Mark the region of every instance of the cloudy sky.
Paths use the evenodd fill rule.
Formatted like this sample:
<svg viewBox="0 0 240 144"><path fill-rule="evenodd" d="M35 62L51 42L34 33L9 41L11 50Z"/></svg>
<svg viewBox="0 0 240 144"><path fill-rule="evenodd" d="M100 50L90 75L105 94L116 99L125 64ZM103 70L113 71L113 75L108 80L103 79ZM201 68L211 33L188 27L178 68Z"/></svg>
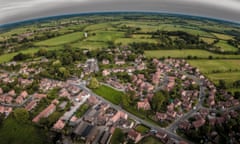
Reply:
<svg viewBox="0 0 240 144"><path fill-rule="evenodd" d="M163 12L180 13L194 15L210 17L228 20L231 21L240 22L240 0L0 0L0 24L8 23L41 17L59 15L73 13L93 12L108 11L154 11Z"/></svg>

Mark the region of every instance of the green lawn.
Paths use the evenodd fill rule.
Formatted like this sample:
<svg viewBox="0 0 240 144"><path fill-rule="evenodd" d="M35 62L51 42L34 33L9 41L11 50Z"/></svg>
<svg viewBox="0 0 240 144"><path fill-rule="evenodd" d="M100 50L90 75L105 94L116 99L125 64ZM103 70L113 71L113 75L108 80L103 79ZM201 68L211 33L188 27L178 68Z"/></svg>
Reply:
<svg viewBox="0 0 240 144"><path fill-rule="evenodd" d="M77 115L75 116L79 118L83 116L85 113L90 107L91 106L86 103L85 103L76 111L75 115Z"/></svg>
<svg viewBox="0 0 240 144"><path fill-rule="evenodd" d="M138 144L163 144L160 140L155 137L151 136L149 136L141 140Z"/></svg>
<svg viewBox="0 0 240 144"><path fill-rule="evenodd" d="M124 94L123 92L117 91L112 88L109 87L104 85L101 85L99 88L95 89L93 89L94 92L99 95L113 103L117 105L121 103L121 99Z"/></svg>
<svg viewBox="0 0 240 144"><path fill-rule="evenodd" d="M137 127L135 129L139 132L143 134L147 133L147 131L148 133L150 129L149 128L145 126L140 124L141 125L137 125Z"/></svg>
<svg viewBox="0 0 240 144"><path fill-rule="evenodd" d="M0 143L3 144L44 144L47 142L43 142L46 140L43 132L39 130L35 127L30 124L21 124L16 121L11 115L10 117L6 119L0 129Z"/></svg>
<svg viewBox="0 0 240 144"><path fill-rule="evenodd" d="M81 39L85 36L83 36L83 32L73 32L75 33L68 34L61 36L60 36L46 40L35 43L35 45L40 46L51 46L62 45L68 43L70 43Z"/></svg>
<svg viewBox="0 0 240 144"><path fill-rule="evenodd" d="M212 73L214 71L218 71L225 72L231 70L229 69L234 70L240 70L240 60L188 60L189 64L195 67L199 68L200 72L205 73Z"/></svg>
<svg viewBox="0 0 240 144"><path fill-rule="evenodd" d="M215 44L215 46L220 47L222 51L230 51L233 52L231 51L235 52L238 51L238 48L235 47L228 44L226 41L220 40L219 42Z"/></svg>
<svg viewBox="0 0 240 144"><path fill-rule="evenodd" d="M212 53L208 51L204 50L197 50L195 49L191 50L187 49L189 50L149 50L145 51L145 55L148 57L153 57L160 58L165 57L165 58L169 56L173 58L186 58L191 55L192 56L197 56L199 58L209 58L207 57L212 56L214 58L240 58L240 55L225 55Z"/></svg>
<svg viewBox="0 0 240 144"><path fill-rule="evenodd" d="M124 134L122 130L118 128L116 128L111 138L110 143L111 144L121 144L123 142L124 138Z"/></svg>

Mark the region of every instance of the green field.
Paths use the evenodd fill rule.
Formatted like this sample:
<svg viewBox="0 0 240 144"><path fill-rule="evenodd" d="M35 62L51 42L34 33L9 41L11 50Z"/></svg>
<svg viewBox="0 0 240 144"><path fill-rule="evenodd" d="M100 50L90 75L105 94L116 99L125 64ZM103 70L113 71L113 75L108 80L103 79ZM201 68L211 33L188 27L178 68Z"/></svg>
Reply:
<svg viewBox="0 0 240 144"><path fill-rule="evenodd" d="M145 51L145 55L148 57L153 57L160 58L164 57L167 58L168 56L174 58L187 58L189 56L197 56L199 58L209 58L209 56L212 56L214 58L240 58L240 55L225 55L212 53L208 51L204 50L198 50L195 49L191 50L149 50Z"/></svg>
<svg viewBox="0 0 240 144"><path fill-rule="evenodd" d="M137 130L135 131L141 132L139 133L146 134L148 132L149 132L150 129L147 127L143 125L137 125L135 129Z"/></svg>
<svg viewBox="0 0 240 144"><path fill-rule="evenodd" d="M233 37L228 35L217 33L212 33L215 37L219 39L226 40L233 39Z"/></svg>
<svg viewBox="0 0 240 144"><path fill-rule="evenodd" d="M207 77L216 84L218 84L218 81L221 80L225 80L227 84L227 85L231 85L234 81L239 80L240 80L240 72L233 72L229 73L216 73L208 74Z"/></svg>
<svg viewBox="0 0 240 144"><path fill-rule="evenodd" d="M3 54L4 55L0 55L0 63L7 62L8 62L16 55L21 52L21 53L26 54L32 54L37 52L40 48L32 48L30 49L22 50L18 52ZM61 47L49 47L45 49L51 50L55 50L63 48Z"/></svg>
<svg viewBox="0 0 240 144"><path fill-rule="evenodd" d="M85 36L83 36L83 32L77 32L69 34L68 34L61 36L60 36L46 40L35 43L35 45L40 46L51 46L62 45L68 43L70 43L81 39Z"/></svg>
<svg viewBox="0 0 240 144"><path fill-rule="evenodd" d="M20 124L11 116L10 115L3 123L3 124L0 129L0 143L3 144L43 144L47 143L43 141L47 140L44 137L44 133L36 128L30 124Z"/></svg>
<svg viewBox="0 0 240 144"><path fill-rule="evenodd" d="M137 43L141 43L145 42L150 43L155 43L159 42L155 39L148 39L134 38L120 38L115 40L115 44L121 43L122 45L126 45L130 44L134 42Z"/></svg>
<svg viewBox="0 0 240 144"><path fill-rule="evenodd" d="M89 41L104 42L114 41L115 39L124 37L124 33L123 32L109 31L96 31L95 33L97 34L94 36L90 36L86 39Z"/></svg>
<svg viewBox="0 0 240 144"><path fill-rule="evenodd" d="M211 44L217 39L207 37L201 37L200 39L207 43L207 44Z"/></svg>
<svg viewBox="0 0 240 144"><path fill-rule="evenodd" d="M94 92L99 95L113 103L117 105L121 103L121 99L124 94L125 93L121 92L114 90L114 89L104 85L101 85L99 88L95 89L93 89Z"/></svg>
<svg viewBox="0 0 240 144"><path fill-rule="evenodd" d="M89 41L84 40L86 41L81 41L71 44L71 46L76 48L85 49L85 48L90 50L94 50L100 48L106 47L109 45L105 42L101 42Z"/></svg>
<svg viewBox="0 0 240 144"><path fill-rule="evenodd" d="M147 137L142 139L138 144L163 144L160 140L155 137L151 136L149 136Z"/></svg>
<svg viewBox="0 0 240 144"><path fill-rule="evenodd" d="M224 72L232 70L233 71L240 70L240 60L188 60L189 64L193 66L198 68L201 71L199 72L206 73L210 73L218 71Z"/></svg>
<svg viewBox="0 0 240 144"><path fill-rule="evenodd" d="M238 51L238 48L235 47L228 44L226 41L220 40L219 42L214 45L221 48L221 51L230 51L233 52L231 51L236 52Z"/></svg>

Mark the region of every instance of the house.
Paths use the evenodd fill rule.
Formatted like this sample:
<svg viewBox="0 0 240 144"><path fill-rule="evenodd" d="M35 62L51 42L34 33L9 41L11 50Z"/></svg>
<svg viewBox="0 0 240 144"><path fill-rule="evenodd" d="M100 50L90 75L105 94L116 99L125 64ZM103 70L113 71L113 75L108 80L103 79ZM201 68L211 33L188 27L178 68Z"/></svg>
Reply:
<svg viewBox="0 0 240 144"><path fill-rule="evenodd" d="M3 91L1 87L0 90L0 95L3 94Z"/></svg>
<svg viewBox="0 0 240 144"><path fill-rule="evenodd" d="M23 103L23 97L19 96L15 99L15 101L18 105L19 104Z"/></svg>
<svg viewBox="0 0 240 144"><path fill-rule="evenodd" d="M107 76L111 74L111 71L106 69L102 71L102 75L105 76Z"/></svg>
<svg viewBox="0 0 240 144"><path fill-rule="evenodd" d="M148 101L148 99L144 99L143 101L137 103L137 105L138 109L149 110L151 109L150 105Z"/></svg>
<svg viewBox="0 0 240 144"><path fill-rule="evenodd" d="M119 111L109 120L112 121L114 123L120 119L121 118L127 120L128 116L127 114L121 111Z"/></svg>
<svg viewBox="0 0 240 144"><path fill-rule="evenodd" d="M142 138L141 134L133 129L131 129L128 133L128 138L133 141L135 142L133 143L138 143Z"/></svg>
<svg viewBox="0 0 240 144"><path fill-rule="evenodd" d="M196 129L204 125L206 121L205 119L201 118L200 119L195 121L192 123L195 129L196 127Z"/></svg>
<svg viewBox="0 0 240 144"><path fill-rule="evenodd" d="M22 91L20 94L20 95L24 100L28 95L27 91Z"/></svg>
<svg viewBox="0 0 240 144"><path fill-rule="evenodd" d="M156 114L156 118L159 120L165 120L167 118L167 114L163 113L161 113L157 112Z"/></svg>
<svg viewBox="0 0 240 144"><path fill-rule="evenodd" d="M167 136L167 134L163 132L158 131L156 134L156 138L157 137L161 139L165 139Z"/></svg>
<svg viewBox="0 0 240 144"><path fill-rule="evenodd" d="M103 59L102 62L103 65L108 65L109 64L109 60L107 59Z"/></svg>
<svg viewBox="0 0 240 144"><path fill-rule="evenodd" d="M53 104L51 104L36 116L32 121L36 123L39 122L40 119L44 117L47 117L51 114L56 110L56 105L52 103Z"/></svg>
<svg viewBox="0 0 240 144"><path fill-rule="evenodd" d="M13 97L14 96L16 95L15 90L12 90L8 92L8 95Z"/></svg>
<svg viewBox="0 0 240 144"><path fill-rule="evenodd" d="M121 65L125 64L125 61L123 60L119 60L115 61L116 66L117 65Z"/></svg>
<svg viewBox="0 0 240 144"><path fill-rule="evenodd" d="M62 120L60 119L54 124L53 128L57 130L60 130L64 128L65 124L66 123Z"/></svg>
<svg viewBox="0 0 240 144"><path fill-rule="evenodd" d="M37 104L36 101L32 101L26 105L25 108L27 111L31 111Z"/></svg>

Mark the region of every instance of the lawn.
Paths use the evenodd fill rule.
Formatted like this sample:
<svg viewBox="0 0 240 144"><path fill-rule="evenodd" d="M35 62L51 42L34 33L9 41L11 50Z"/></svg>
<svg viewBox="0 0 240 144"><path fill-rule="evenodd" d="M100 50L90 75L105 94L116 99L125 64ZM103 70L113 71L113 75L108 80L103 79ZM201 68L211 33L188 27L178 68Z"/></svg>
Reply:
<svg viewBox="0 0 240 144"><path fill-rule="evenodd" d="M51 46L62 45L68 43L70 43L81 39L85 36L83 36L83 32L75 32L73 33L64 35L53 38L46 40L35 43L35 45L40 46Z"/></svg>
<svg viewBox="0 0 240 144"><path fill-rule="evenodd" d="M113 103L117 105L121 103L122 95L123 97L124 93L119 91L114 90L114 89L104 85L101 85L99 88L95 89L93 89L94 92L99 95Z"/></svg>
<svg viewBox="0 0 240 144"><path fill-rule="evenodd" d="M240 70L240 60L188 60L189 64L200 69L200 72L205 73L211 73L215 71L215 72L218 71L225 72L231 70L229 69L234 70Z"/></svg>
<svg viewBox="0 0 240 144"><path fill-rule="evenodd" d="M143 134L147 134L145 133L149 132L150 129L147 127L141 124L139 125L136 126L138 127L134 128L139 132Z"/></svg>
<svg viewBox="0 0 240 144"><path fill-rule="evenodd" d="M160 58L164 57L167 58L168 56L174 58L187 58L189 56L197 56L199 58L209 58L207 57L212 56L214 58L240 58L240 55L229 55L215 54L205 50L197 50L195 49L191 50L187 49L189 50L149 50L145 51L145 55L148 57L153 57Z"/></svg>
<svg viewBox="0 0 240 144"><path fill-rule="evenodd" d="M215 44L215 46L220 47L222 51L230 51L233 52L231 51L235 52L238 51L238 48L235 47L228 44L226 41L220 40L219 42Z"/></svg>
<svg viewBox="0 0 240 144"><path fill-rule="evenodd" d="M124 140L124 134L122 130L118 128L116 128L111 138L110 143L111 144L121 144Z"/></svg>
<svg viewBox="0 0 240 144"><path fill-rule="evenodd" d="M76 111L75 115L77 115L75 116L79 118L83 116L85 113L90 107L91 106L86 103L85 103Z"/></svg>
<svg viewBox="0 0 240 144"><path fill-rule="evenodd" d="M142 139L138 144L163 144L160 140L155 137L151 136L149 136L147 137Z"/></svg>
<svg viewBox="0 0 240 144"><path fill-rule="evenodd" d="M47 142L43 142L47 139L44 137L44 133L36 128L30 124L21 124L16 121L12 116L10 116L4 121L2 126L0 129L0 140L1 144L44 144Z"/></svg>

